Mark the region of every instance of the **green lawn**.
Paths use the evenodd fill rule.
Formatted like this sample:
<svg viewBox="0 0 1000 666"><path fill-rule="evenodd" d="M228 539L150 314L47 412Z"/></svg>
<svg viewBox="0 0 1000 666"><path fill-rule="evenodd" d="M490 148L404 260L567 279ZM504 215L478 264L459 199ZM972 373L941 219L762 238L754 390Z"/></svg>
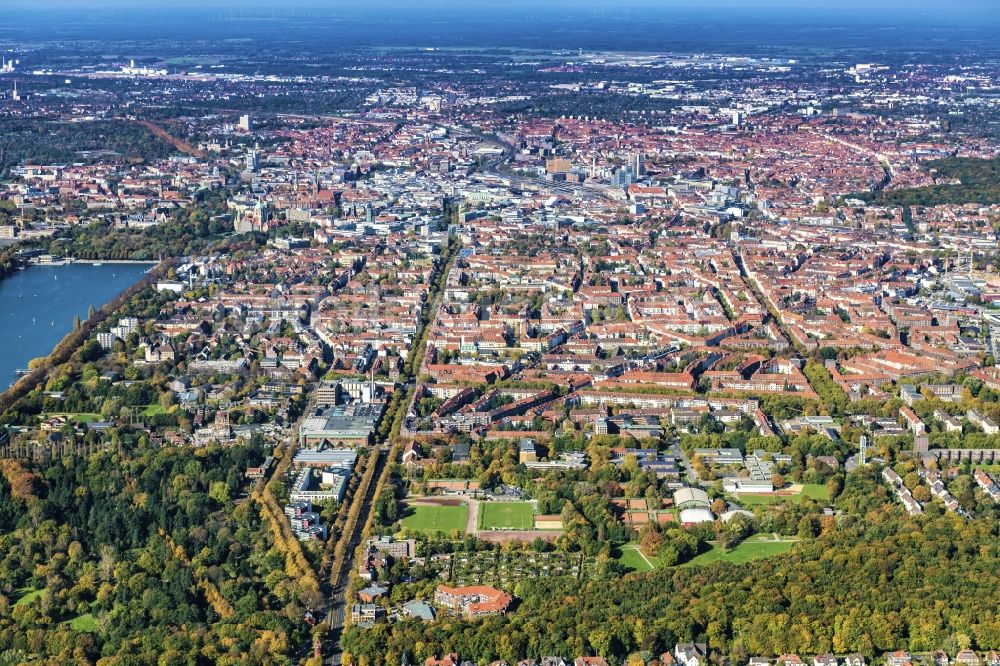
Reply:
<svg viewBox="0 0 1000 666"><path fill-rule="evenodd" d="M70 420L80 424L102 421L103 420L101 415L97 413L53 413L46 415L42 415L42 420L55 416L65 416Z"/></svg>
<svg viewBox="0 0 1000 666"><path fill-rule="evenodd" d="M529 502L488 502L480 504L479 527L484 530L496 529L515 530L529 530L533 528L533 505Z"/></svg>
<svg viewBox="0 0 1000 666"><path fill-rule="evenodd" d="M20 588L15 592L21 595L15 603L15 606L27 605L30 604L42 594L42 590L30 588Z"/></svg>
<svg viewBox="0 0 1000 666"><path fill-rule="evenodd" d="M619 551L618 560L621 565L630 571L643 572L651 571L654 567L659 566L658 558L645 556L640 552L638 544L634 543L628 543L620 546L618 550Z"/></svg>
<svg viewBox="0 0 1000 666"><path fill-rule="evenodd" d="M76 617L69 621L69 625L74 631L83 632L92 632L96 630L96 617L91 613L86 613Z"/></svg>
<svg viewBox="0 0 1000 666"><path fill-rule="evenodd" d="M803 484L802 494L812 499L823 501L827 501L830 499L829 495L829 491L826 484Z"/></svg>
<svg viewBox="0 0 1000 666"><path fill-rule="evenodd" d="M678 566L700 566L720 561L737 564L781 554L791 549L796 541L784 540L775 541L771 535L757 535L749 538L724 554L721 549L713 545L710 550L698 555L691 560ZM643 556L638 543L631 542L619 545L612 554L626 570L634 572L648 572L663 565L658 557Z"/></svg>
<svg viewBox="0 0 1000 666"><path fill-rule="evenodd" d="M740 493L736 498L737 503L744 507L761 506L766 506L780 504L787 502L796 502L800 501L800 496L792 496L772 494L752 494Z"/></svg>
<svg viewBox="0 0 1000 666"><path fill-rule="evenodd" d="M162 415L168 412L159 404L151 404L145 406L142 412L142 415L148 417Z"/></svg>
<svg viewBox="0 0 1000 666"><path fill-rule="evenodd" d="M752 537L727 552L723 552L720 548L713 546L710 550L700 554L688 562L685 566L700 566L714 562L721 561L738 564L758 559L769 557L787 552L795 543L791 541L777 541L763 540L756 537Z"/></svg>
<svg viewBox="0 0 1000 666"><path fill-rule="evenodd" d="M405 529L422 532L450 532L454 530L465 531L468 510L468 506L464 502L460 505L452 506L420 505L407 505L407 515L403 519L402 524Z"/></svg>

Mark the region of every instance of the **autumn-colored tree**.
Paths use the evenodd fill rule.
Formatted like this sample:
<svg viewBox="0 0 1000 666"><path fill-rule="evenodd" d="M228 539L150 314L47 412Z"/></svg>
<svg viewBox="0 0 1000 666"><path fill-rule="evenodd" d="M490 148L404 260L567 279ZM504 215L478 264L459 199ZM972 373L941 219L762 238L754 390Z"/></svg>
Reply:
<svg viewBox="0 0 1000 666"><path fill-rule="evenodd" d="M643 526L640 538L640 549L647 557L655 557L659 552L663 544L663 535L657 527L652 523L648 523Z"/></svg>

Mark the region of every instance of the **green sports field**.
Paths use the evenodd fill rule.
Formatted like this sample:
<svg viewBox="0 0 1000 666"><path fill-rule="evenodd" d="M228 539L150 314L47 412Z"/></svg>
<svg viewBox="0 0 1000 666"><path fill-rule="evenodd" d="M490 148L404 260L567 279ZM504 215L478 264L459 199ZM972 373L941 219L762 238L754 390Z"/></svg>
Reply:
<svg viewBox="0 0 1000 666"><path fill-rule="evenodd" d="M482 530L498 529L503 530L529 530L533 528L533 505L529 502L489 502L480 505L479 525Z"/></svg>
<svg viewBox="0 0 1000 666"><path fill-rule="evenodd" d="M407 506L407 515L403 519L402 524L405 529L421 532L450 532L454 530L465 531L468 507L464 502L459 505L435 505L413 504Z"/></svg>

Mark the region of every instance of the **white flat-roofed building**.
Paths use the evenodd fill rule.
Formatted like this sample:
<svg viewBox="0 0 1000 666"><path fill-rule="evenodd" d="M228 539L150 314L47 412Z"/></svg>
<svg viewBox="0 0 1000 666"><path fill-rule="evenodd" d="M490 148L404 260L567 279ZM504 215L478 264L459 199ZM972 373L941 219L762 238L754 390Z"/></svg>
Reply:
<svg viewBox="0 0 1000 666"><path fill-rule="evenodd" d="M324 468L346 468L353 469L358 455L354 449L334 448L325 448L321 449L299 449L293 460L293 465Z"/></svg>
<svg viewBox="0 0 1000 666"><path fill-rule="evenodd" d="M774 489L772 482L769 480L735 477L728 477L723 479L723 490L728 493L771 493Z"/></svg>
<svg viewBox="0 0 1000 666"><path fill-rule="evenodd" d="M695 455L709 462L719 465L742 465L744 461L742 453L738 449L728 448L721 448L717 449L711 448L697 448L693 450Z"/></svg>

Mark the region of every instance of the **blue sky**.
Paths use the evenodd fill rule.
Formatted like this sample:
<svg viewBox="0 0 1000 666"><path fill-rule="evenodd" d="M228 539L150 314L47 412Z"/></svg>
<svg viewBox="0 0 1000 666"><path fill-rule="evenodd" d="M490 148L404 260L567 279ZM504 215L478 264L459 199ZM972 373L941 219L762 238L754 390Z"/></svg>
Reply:
<svg viewBox="0 0 1000 666"><path fill-rule="evenodd" d="M286 9L296 7L360 10L366 8L457 9L470 7L483 8L539 7L544 6L585 10L604 7L611 8L636 7L664 8L677 7L687 8L718 7L807 9L872 9L910 11L915 9L945 13L964 10L988 11L1000 13L997 0L707 0L475 0L471 3L467 0L369 0L362 2L351 0L4 0L3 4L9 8L72 8L82 10L107 7L124 8L164 8L184 6L204 8L218 7L237 8L245 7Z"/></svg>

